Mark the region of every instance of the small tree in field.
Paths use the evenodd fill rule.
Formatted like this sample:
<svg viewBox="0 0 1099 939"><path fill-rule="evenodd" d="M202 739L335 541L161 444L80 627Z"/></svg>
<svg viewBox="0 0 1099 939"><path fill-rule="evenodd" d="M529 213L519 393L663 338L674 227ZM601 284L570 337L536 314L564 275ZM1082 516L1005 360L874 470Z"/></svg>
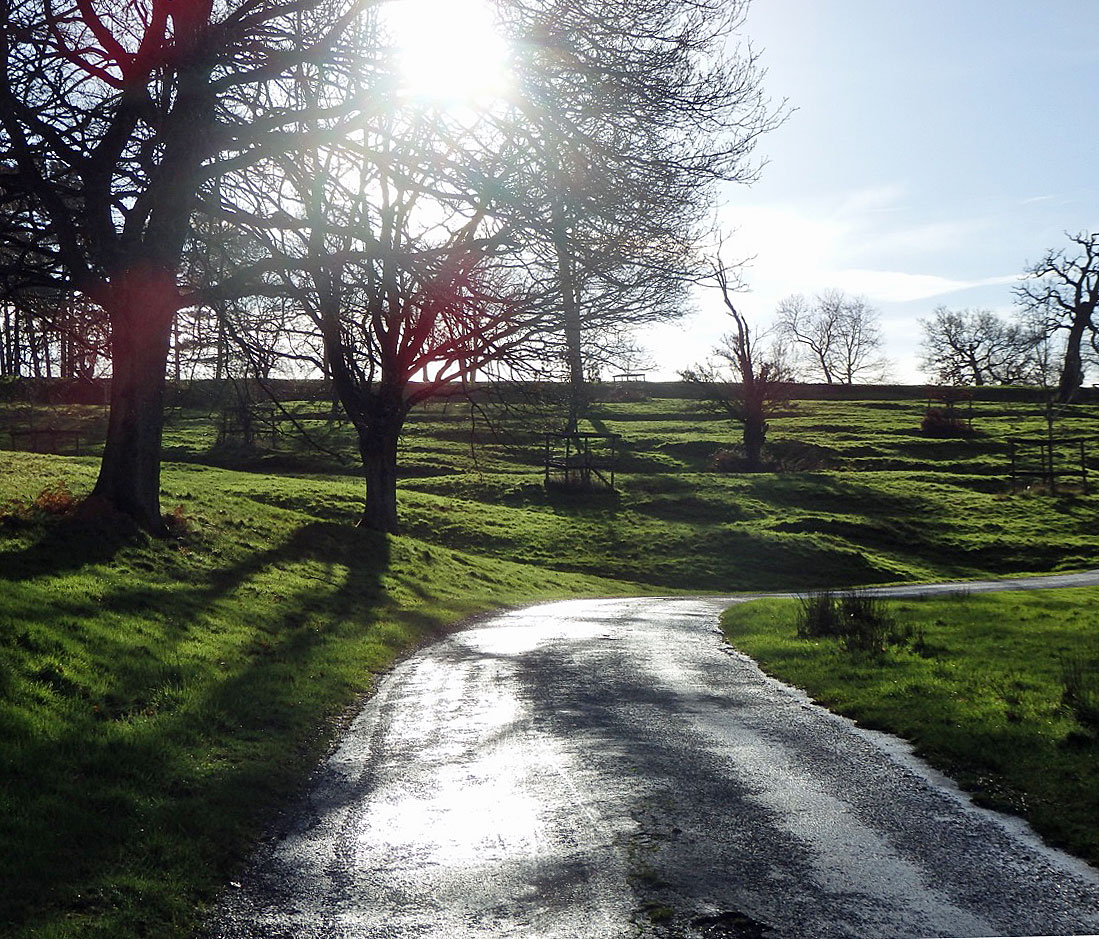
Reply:
<svg viewBox="0 0 1099 939"><path fill-rule="evenodd" d="M727 314L732 318L736 329L725 334L713 353L716 363L696 366L680 373L683 380L703 386L706 401L741 425L745 458L750 472L759 469L768 426L767 420L774 408L788 400L790 376L779 356L762 356L746 319L733 302L734 287L730 285L728 269L718 257L714 264L713 278L721 293Z"/></svg>

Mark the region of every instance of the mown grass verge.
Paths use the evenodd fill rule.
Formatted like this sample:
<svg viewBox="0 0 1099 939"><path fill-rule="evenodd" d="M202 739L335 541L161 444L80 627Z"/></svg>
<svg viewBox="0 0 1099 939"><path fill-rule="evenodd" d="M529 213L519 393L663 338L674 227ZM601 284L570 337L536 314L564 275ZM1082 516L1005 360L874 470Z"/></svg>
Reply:
<svg viewBox="0 0 1099 939"><path fill-rule="evenodd" d="M337 731L343 714L400 655L470 614L512 603L562 596L642 591L646 588L482 558L402 537L386 538L352 528L353 513L341 522L312 515L304 506L332 507L341 497L339 487L319 492L308 481L274 480L216 469L174 466L164 473L165 505L183 504L174 537L159 542L102 522L83 522L8 504L0 533L0 934L16 937L190 936L203 905L223 886L272 812L297 790ZM77 494L91 484L95 462L0 452L0 502L18 498L29 504L36 490L60 477ZM282 506L249 497L258 490L282 492ZM53 508L64 508L65 497L55 493Z"/></svg>
<svg viewBox="0 0 1099 939"><path fill-rule="evenodd" d="M806 691L815 701L862 724L910 739L919 754L957 780L979 803L1024 816L1045 838L1099 865L1099 726L1089 714L1086 694L1099 692L1099 588L1074 589L948 596L887 602L886 607L898 626L918 638L906 647L890 647L879 656L846 652L836 639L802 639L795 636L798 600L770 599L736 605L724 613L722 624L728 641L757 661L765 671ZM1066 695L1065 679L1075 670L1085 687Z"/></svg>

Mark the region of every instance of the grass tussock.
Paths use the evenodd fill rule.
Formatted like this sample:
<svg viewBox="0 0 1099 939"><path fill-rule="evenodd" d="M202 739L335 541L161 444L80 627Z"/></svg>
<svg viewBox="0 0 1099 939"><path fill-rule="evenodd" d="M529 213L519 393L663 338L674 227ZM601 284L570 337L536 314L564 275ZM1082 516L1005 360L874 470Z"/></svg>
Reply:
<svg viewBox="0 0 1099 939"><path fill-rule="evenodd" d="M915 639L917 649L923 645L923 635L916 636L914 629L901 627L891 614L885 601L863 591L851 591L836 593L830 591L812 592L799 600L796 623L796 633L799 638L835 638L848 652L881 657L890 646L904 646Z"/></svg>
<svg viewBox="0 0 1099 939"><path fill-rule="evenodd" d="M1072 715L1083 731L1094 738L1099 736L1099 658L1086 659L1079 655L1070 655L1063 661L1061 705Z"/></svg>

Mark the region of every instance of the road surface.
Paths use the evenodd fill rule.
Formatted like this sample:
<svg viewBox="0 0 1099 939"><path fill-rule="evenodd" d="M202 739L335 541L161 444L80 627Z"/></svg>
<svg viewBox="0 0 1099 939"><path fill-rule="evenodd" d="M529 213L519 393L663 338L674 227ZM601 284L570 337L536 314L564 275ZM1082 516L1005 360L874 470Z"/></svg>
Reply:
<svg viewBox="0 0 1099 939"><path fill-rule="evenodd" d="M371 939L494 937L740 937L896 937L1078 935L1099 933L1098 872L1045 846L1019 821L976 808L950 783L918 761L894 738L858 729L762 674L752 662L726 645L717 630L718 615L734 598L645 599L562 602L506 613L455 634L402 662L380 685L322 770L301 806L218 908L207 935L220 938Z"/></svg>

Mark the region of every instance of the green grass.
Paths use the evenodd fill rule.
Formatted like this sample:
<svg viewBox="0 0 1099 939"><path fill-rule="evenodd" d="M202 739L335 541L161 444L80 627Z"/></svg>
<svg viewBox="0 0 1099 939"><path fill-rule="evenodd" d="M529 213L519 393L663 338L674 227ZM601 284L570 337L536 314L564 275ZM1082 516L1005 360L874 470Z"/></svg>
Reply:
<svg viewBox="0 0 1099 939"><path fill-rule="evenodd" d="M184 503L190 531L163 542L89 523L15 520L0 527L0 859L0 933L17 937L190 935L198 910L231 875L274 808L295 792L332 739L348 709L396 658L469 614L511 603L552 597L644 590L630 585L485 559L407 538L385 538L354 529L353 497L347 487L176 465L164 473L165 504ZM59 475L78 493L92 482L93 462L0 452L0 499L26 498ZM339 521L329 517L344 503L350 511Z"/></svg>
<svg viewBox="0 0 1099 939"><path fill-rule="evenodd" d="M784 589L794 574L800 587L894 582L1071 569L1096 563L1098 497L1070 489L1055 497L1035 491L1010 493L1006 436L1040 431L1045 422L1041 406L992 403L976 407L975 426L981 436L955 440L926 439L917 432L925 401L799 402L772 420L771 444L794 464L815 467L794 472L742 475L711 472L712 454L737 438L732 424L680 400L658 399L632 404L604 404L592 415L591 428L624 435L617 498L555 496L541 486L539 438L517 432L512 448L485 441L474 466L460 426L461 408L416 415L405 443L410 469L403 483L402 506L409 531L448 545L508 559L529 558L543 565L645 581L665 589L727 590ZM1096 427L1099 407L1087 406L1065 412L1064 432ZM450 504L444 521L424 509L423 496L446 496Z"/></svg>
<svg viewBox="0 0 1099 939"><path fill-rule="evenodd" d="M363 497L348 426L319 419L316 403L292 404L324 452L291 437L249 448L218 440L211 413L173 409L165 433L164 508L182 507L188 530L162 542L113 528L8 510L0 541L0 934L23 938L188 936L203 905L237 869L272 811L297 791L353 706L394 659L474 612L551 597L652 591L784 589L1034 572L1096 565L1098 495L1008 491L1004 438L1044 427L1040 406L996 403L977 407L975 438L930 441L917 433L924 401L799 402L771 421L772 454L793 471L746 476L711 472L711 457L737 438L732 425L679 400L599 405L589 426L624 435L617 493L609 496L548 491L542 484L540 418L517 410L500 417L500 436L478 423L471 446L467 407L453 403L414 411L402 446L400 508L405 534L387 539L354 529ZM70 407L54 418L87 431L88 456L58 457L0 451L0 501L29 500L60 479L79 497L94 481L103 410ZM1066 413L1066 433L1094 427L1099 407ZM16 405L15 420L49 421L51 413Z"/></svg>
<svg viewBox="0 0 1099 939"><path fill-rule="evenodd" d="M913 742L918 753L953 777L982 804L1023 815L1039 832L1094 864L1099 864L1099 726L1081 722L1063 702L1065 666L1074 661L1083 666L1095 691L1099 691L1099 588L1076 588L1063 590L953 596L889 602L888 609L899 625L910 625L922 641L909 648L890 648L881 658L844 652L836 640L795 638L796 600L767 599L734 606L723 615L723 628L729 642L755 659L766 672L803 689L821 704L866 726L897 734Z"/></svg>

